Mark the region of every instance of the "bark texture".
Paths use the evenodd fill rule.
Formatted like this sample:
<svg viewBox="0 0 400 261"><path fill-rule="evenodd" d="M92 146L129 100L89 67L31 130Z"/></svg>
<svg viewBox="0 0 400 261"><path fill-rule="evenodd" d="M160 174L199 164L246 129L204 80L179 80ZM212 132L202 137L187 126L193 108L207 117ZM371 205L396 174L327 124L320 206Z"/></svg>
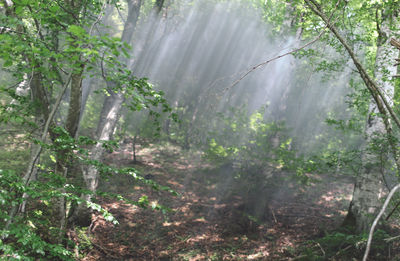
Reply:
<svg viewBox="0 0 400 261"><path fill-rule="evenodd" d="M109 81L107 83L108 94L105 98L102 108L96 134L98 141L96 145L90 150L90 159L96 161L101 161L103 155L105 150L103 143L111 140L116 126L120 117L122 106L125 100L124 91L120 91L116 93L113 91L118 83ZM120 40L129 43L134 33L140 13L140 9L142 4L142 0L128 0L128 16L124 25L124 29ZM96 166L91 165L82 169L82 174L87 188L92 194L89 195L85 194L82 195L82 200L87 201L91 201L92 196L94 195L97 189L99 180L99 172ZM75 223L82 226L88 226L91 221L91 210L87 208L87 204L81 204L74 212L71 218L71 222Z"/></svg>
<svg viewBox="0 0 400 261"><path fill-rule="evenodd" d="M389 142L379 144L373 140L390 139L391 124L389 120L385 123L384 115L378 116L380 112L377 103L372 99L369 108L369 115L365 129L366 140L366 144L362 158L362 169L354 188L353 197L345 224L354 225L357 232L367 232L381 205L381 199L384 195L383 179L385 174L384 170L390 151ZM396 74L396 67L393 66L393 62L398 56L398 51L390 45L390 39L393 34L389 27L391 21L390 17L385 19L380 28L380 38L376 55L375 74L376 82L384 94L391 107L393 104L392 100L395 88L394 83L391 79L392 75ZM392 152L396 155L396 150Z"/></svg>
<svg viewBox="0 0 400 261"><path fill-rule="evenodd" d="M105 149L102 143L111 140L116 125L119 119L120 113L124 100L124 96L121 92L107 97L103 105L101 126L98 129L98 138L99 142L91 149L91 160L101 161ZM83 194L82 196L82 200L87 201L91 201L92 197L97 190L99 179L99 171L95 166L91 165L86 168L83 168L82 173L87 188L93 195ZM80 204L71 219L71 221L79 225L84 226L90 225L91 217L91 210L87 208L86 204Z"/></svg>
<svg viewBox="0 0 400 261"><path fill-rule="evenodd" d="M377 213L382 195L382 171L376 167L378 163L384 161L387 155L387 150L384 146L390 146L392 155L396 162L398 168L399 164L397 154L397 147L393 142L391 138L392 134L392 127L390 118L394 120L395 124L400 128L400 120L394 112L390 101L393 96L394 90L394 83L389 81L392 75L393 63L390 59L393 59L397 57L391 48L389 43L390 37L396 32L393 32L394 24L397 18L393 16L393 10L388 10L387 14L383 14L380 24L378 24L379 38L375 69L376 80L371 77L359 60L353 49L339 32L335 25L331 23L325 13L323 12L320 4L314 0L304 0L311 10L321 18L325 23L327 27L340 42L346 50L353 61L373 100L370 106L370 112L379 112L379 115L370 115L365 131L367 144L370 145L374 138L378 137L387 136L387 145L383 145L381 153L378 159L376 155L372 150L366 150L362 158L363 166L361 172L358 176L348 214L343 225L350 225L355 227L356 232L366 232L372 223L374 217ZM380 145L384 144L380 141Z"/></svg>

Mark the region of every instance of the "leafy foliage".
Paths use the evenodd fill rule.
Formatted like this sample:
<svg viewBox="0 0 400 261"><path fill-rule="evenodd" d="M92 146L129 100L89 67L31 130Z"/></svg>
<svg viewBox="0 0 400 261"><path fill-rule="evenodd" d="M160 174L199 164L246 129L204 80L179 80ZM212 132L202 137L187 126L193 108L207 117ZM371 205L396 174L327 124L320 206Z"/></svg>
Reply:
<svg viewBox="0 0 400 261"><path fill-rule="evenodd" d="M64 196L57 192L59 180L54 174L49 176L50 179L46 183L38 182L32 183L27 187L20 177L11 171L4 170L0 170L0 200L1 225L0 235L1 233L0 247L2 254L2 258L13 260L17 259L30 260L34 260L47 257L51 259L74 260L71 252L61 245L57 244L49 243L47 238L56 236L50 234L55 232L54 227L47 227L50 223L49 217L43 213L53 198ZM10 220L10 210L14 206L21 204L24 200L20 195L24 194L34 199L40 199L42 206L31 212L25 217L18 217L7 230L4 224Z"/></svg>
<svg viewBox="0 0 400 261"><path fill-rule="evenodd" d="M332 258L338 259L361 258L364 252L368 236L366 233L357 235L343 231L336 231L327 234L319 239L307 242L305 246L299 248L298 256L302 258L298 260L324 260ZM375 233L375 244L373 245L372 256L375 260L385 260L386 253L391 247L386 241L390 236L383 230L377 230Z"/></svg>
<svg viewBox="0 0 400 261"><path fill-rule="evenodd" d="M263 172L273 170L283 172L288 171L296 174L297 178L307 183L307 178L306 173L316 170L316 163L311 160L305 160L301 157L298 157L296 152L292 145L292 139L287 134L283 123L277 123L269 121L264 118L264 111L260 110L253 113L249 116L247 110L243 108L231 110L232 116L225 116L221 113L217 120L216 132L211 131L209 134L210 139L208 147L205 153L205 157L215 163L220 164L232 163L237 168L239 173L246 175L249 171L254 172Z"/></svg>
<svg viewBox="0 0 400 261"><path fill-rule="evenodd" d="M154 89L145 78L137 78L121 60L121 56L128 57L130 48L129 44L121 42L120 38L108 35L98 35L94 33L95 28L102 18L107 1L70 1L63 2L42 0L40 1L17 1L1 3L0 22L1 26L0 41L1 46L0 57L2 64L17 84L3 88L11 82L1 82L0 97L0 122L3 126L21 128L15 135L21 135L30 142L31 155L33 165L25 172L25 164L14 169L12 164L5 165L1 161L0 170L1 254L2 258L33 260L40 259L61 260L74 260L73 255L65 237L65 229L62 216L67 214L58 212L58 206L63 206L65 210L72 209L75 204L85 204L90 208L102 214L107 221L117 224L118 222L111 214L94 201L83 201L81 195L100 196L111 196L101 192L95 193L86 189L77 166L84 165L94 166L105 179L113 175L129 175L136 181L144 183L157 190L165 190L175 194L172 190L142 178L135 169L120 169L111 167L90 157L89 148L98 143L106 150L112 151L117 143L113 141L98 141L85 136L77 137L71 133L69 118L71 111L79 112L79 108L73 108L71 104L76 86L81 87L83 75L91 77L102 76L106 82L113 82L102 89L103 93L110 95L122 94L127 108L134 111L161 107L161 112L155 110L151 112L156 119L163 113L170 113L171 109L163 97L163 93ZM121 200L143 207L150 205L145 195L136 202L117 195L113 195ZM62 102L60 108L56 102L67 88L67 100ZM13 89L24 88L32 95L24 95ZM153 209L168 211L167 207L152 205ZM43 126L46 120L49 124L49 130ZM50 139L43 138L48 130ZM53 112L58 115L51 119ZM118 5L117 1L109 2Z"/></svg>

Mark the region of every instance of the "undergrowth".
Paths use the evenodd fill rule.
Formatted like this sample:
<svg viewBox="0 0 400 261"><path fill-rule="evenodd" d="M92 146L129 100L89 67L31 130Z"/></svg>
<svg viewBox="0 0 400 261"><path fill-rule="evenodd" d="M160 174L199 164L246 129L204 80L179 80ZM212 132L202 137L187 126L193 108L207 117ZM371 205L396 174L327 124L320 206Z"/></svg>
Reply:
<svg viewBox="0 0 400 261"><path fill-rule="evenodd" d="M325 234L323 237L313 240L306 241L300 248L298 248L295 255L297 260L317 261L322 260L351 260L353 259L358 260L362 258L365 250L368 237L368 233L364 233L356 235L348 233L344 231L336 231ZM374 235L370 253L370 260L388 260L388 256L394 258L395 253L393 251L395 243L393 242L389 242L390 236L385 230L377 230ZM392 260L399 260L397 259L389 259Z"/></svg>

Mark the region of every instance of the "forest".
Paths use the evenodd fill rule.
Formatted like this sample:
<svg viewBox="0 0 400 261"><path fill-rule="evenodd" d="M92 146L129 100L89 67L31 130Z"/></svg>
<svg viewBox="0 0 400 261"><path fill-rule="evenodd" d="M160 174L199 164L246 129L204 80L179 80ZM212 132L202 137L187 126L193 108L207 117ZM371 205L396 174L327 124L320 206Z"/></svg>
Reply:
<svg viewBox="0 0 400 261"><path fill-rule="evenodd" d="M400 0L25 0L0 0L0 260L353 260L400 260L400 22Z"/></svg>

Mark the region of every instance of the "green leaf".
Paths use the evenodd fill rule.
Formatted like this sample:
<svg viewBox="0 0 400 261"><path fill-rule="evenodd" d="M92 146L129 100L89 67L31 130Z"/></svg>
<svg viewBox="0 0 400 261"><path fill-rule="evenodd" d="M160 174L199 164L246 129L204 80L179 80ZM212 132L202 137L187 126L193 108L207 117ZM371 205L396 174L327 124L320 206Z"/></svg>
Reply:
<svg viewBox="0 0 400 261"><path fill-rule="evenodd" d="M53 156L55 155L51 155L49 156L52 162L56 163L56 158Z"/></svg>
<svg viewBox="0 0 400 261"><path fill-rule="evenodd" d="M23 7L21 6L17 6L15 9L15 13L17 16L21 15L23 11Z"/></svg>
<svg viewBox="0 0 400 261"><path fill-rule="evenodd" d="M74 35L78 37L80 37L86 34L86 33L85 29L79 26L75 25L70 25L67 31L68 32L69 32Z"/></svg>
<svg viewBox="0 0 400 261"><path fill-rule="evenodd" d="M9 67L13 64L12 60L7 60L9 59L5 60L4 65L3 63L3 67Z"/></svg>

